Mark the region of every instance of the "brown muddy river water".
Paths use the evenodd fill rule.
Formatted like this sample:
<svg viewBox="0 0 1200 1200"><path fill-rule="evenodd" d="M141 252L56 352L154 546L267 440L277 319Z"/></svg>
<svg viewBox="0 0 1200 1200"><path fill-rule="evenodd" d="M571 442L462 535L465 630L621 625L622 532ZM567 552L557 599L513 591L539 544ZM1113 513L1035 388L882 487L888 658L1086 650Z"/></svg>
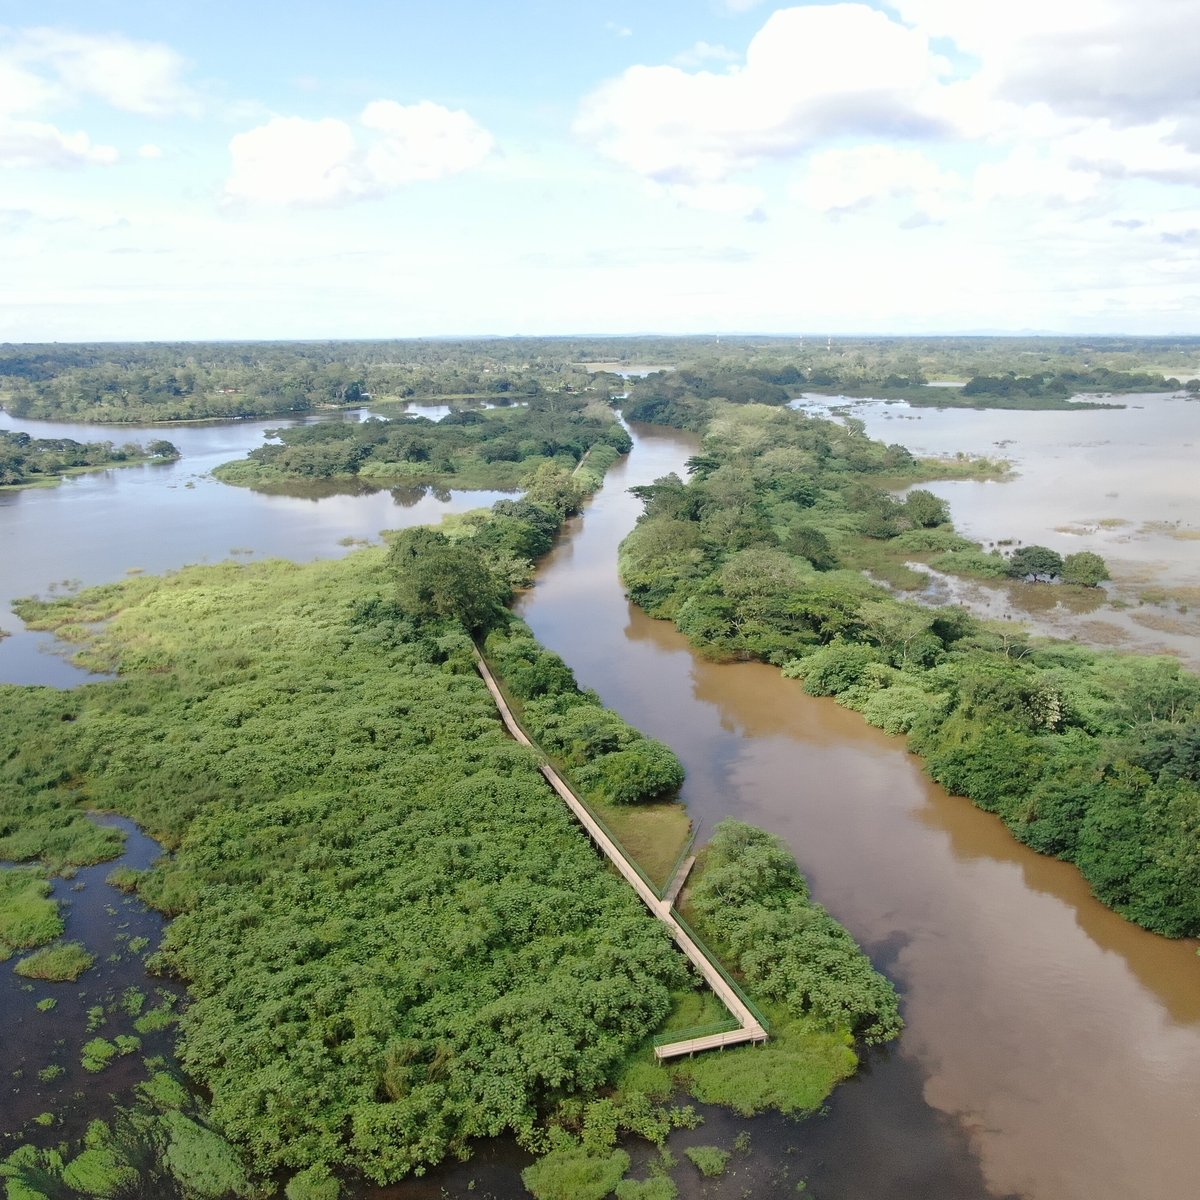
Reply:
<svg viewBox="0 0 1200 1200"><path fill-rule="evenodd" d="M858 1086L875 1094L876 1106L857 1105L839 1150L856 1165L851 1173L833 1163L810 1177L814 1194L847 1200L935 1195L958 1132L973 1151L989 1191L1041 1200L1183 1200L1197 1195L1200 1166L1200 963L1195 942L1172 942L1137 929L1093 901L1075 868L1040 857L1016 843L997 820L931 784L903 744L763 665L704 663L668 624L651 620L627 602L612 569L617 545L639 510L624 488L678 469L693 447L685 437L640 431L638 445L549 561L520 609L541 639L565 657L581 680L640 727L671 743L689 768L683 799L707 827L729 814L772 829L791 845L820 899L891 972L904 992L907 1029L898 1049ZM941 1147L931 1126L921 1147L888 1135L922 1103L951 1119ZM827 1122L839 1123L844 1096L837 1095Z"/></svg>
<svg viewBox="0 0 1200 1200"><path fill-rule="evenodd" d="M752 1147L723 1181L701 1182L689 1166L676 1172L686 1197L792 1196L801 1177L821 1200L966 1200L1018 1195L1037 1200L1190 1200L1200 1192L1200 971L1195 943L1172 942L1138 930L1093 902L1076 871L1019 847L996 820L930 784L902 744L762 665L705 663L667 624L651 621L626 602L616 572L616 548L639 512L625 488L682 468L696 443L685 435L639 427L635 449L550 555L520 608L537 633L628 719L674 746L689 769L683 797L705 830L727 815L747 819L779 833L791 846L821 899L902 987L908 1028L898 1046L869 1056L859 1077L835 1093L828 1115L801 1123L770 1117L747 1120L706 1109L706 1124L672 1145L731 1144L738 1132L749 1131ZM343 553L341 537L374 537L380 528L436 517L442 503L387 495L292 499L223 488L203 476L208 467L252 448L273 421L168 433L190 455L173 468L113 472L51 492L0 495L0 603L66 578L94 582L121 577L130 566L161 570L238 551L306 558ZM529 1160L504 1141L482 1145L471 1161L387 1192L396 1198L521 1196L518 1170ZM67 685L80 677L29 634L0 642L0 679ZM922 423L891 419L883 436L927 451L937 449ZM1022 428L1031 417L1086 421L1108 414L927 414L948 422L982 416ZM1042 514L1053 525L1123 509L1097 509L1089 501ZM964 424L953 450L993 451ZM491 503L485 495L451 497L448 508ZM1029 501L989 536L1009 536ZM1193 549L1186 541L1166 538L1153 552ZM1020 468L1031 487L1040 469L1033 455ZM954 494L955 517L977 538L988 532L963 519ZM97 888L73 900L80 918Z"/></svg>

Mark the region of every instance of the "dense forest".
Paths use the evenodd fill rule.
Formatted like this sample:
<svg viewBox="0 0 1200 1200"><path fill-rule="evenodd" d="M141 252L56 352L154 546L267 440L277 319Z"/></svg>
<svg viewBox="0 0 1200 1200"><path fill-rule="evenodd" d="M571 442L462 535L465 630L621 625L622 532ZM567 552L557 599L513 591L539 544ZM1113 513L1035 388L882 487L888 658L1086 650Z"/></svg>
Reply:
<svg viewBox="0 0 1200 1200"><path fill-rule="evenodd" d="M671 424L700 432L721 402L782 405L804 394L903 399L917 407L1025 408L1073 410L1113 406L1100 401L1071 399L1080 393L1101 392L1173 391L1181 388L1178 380L1148 373L1118 372L1102 369L1029 376L972 376L963 386L930 386L920 367L909 361L906 375L886 368L886 363L874 368L858 364L832 363L803 370L793 361L760 366L729 358L696 362L677 369L658 371L629 382L623 409L630 419Z"/></svg>
<svg viewBox="0 0 1200 1200"><path fill-rule="evenodd" d="M508 739L473 665L474 637L481 638L534 729L597 803L635 806L673 794L683 776L676 756L605 709L506 612L513 585L599 478L545 462L525 482L525 495L435 529L414 529L336 562L190 568L162 579L138 578L53 601L22 602L22 617L77 644L79 660L120 677L71 691L5 687L0 745L0 859L42 864L7 874L0 925L7 954L61 937L42 871L113 858L121 835L87 819L89 809L126 813L171 851L148 872L119 871L119 883L174 918L150 967L185 981L190 999L179 1018L178 1060L203 1101L154 1061L132 1102L71 1147L47 1130L8 1156L0 1170L19 1197L262 1195L282 1176L290 1200L333 1200L340 1174L393 1181L467 1149L471 1139L508 1132L544 1156L530 1188L549 1198L562 1176L610 1171L629 1159L613 1145L622 1128L659 1140L691 1111L665 1103L679 1085L713 1101L809 1112L854 1068L853 1038L893 1038L899 1029L895 995L845 933L809 902L801 878L744 838L713 865L712 886L726 891L733 879L748 903L811 907L812 941L796 926L794 956L818 953L807 978L761 985L783 1020L769 1054L755 1051L755 1087L747 1090L737 1053L671 1073L649 1058L651 1034L689 1023L701 994L664 930L599 858L537 771L535 756ZM750 913L746 926L711 925L751 979L755 925L779 934ZM138 1048L97 1038L84 1049L90 1071Z"/></svg>
<svg viewBox="0 0 1200 1200"><path fill-rule="evenodd" d="M518 488L520 480L544 462L575 467L594 446L625 454L632 444L609 407L580 395L554 393L533 397L519 408L465 409L453 412L436 422L423 417L371 418L362 422L322 422L266 432L273 441L250 452L246 459L225 464L215 472L222 481L265 489L295 481L349 479L378 484L428 483L469 488Z"/></svg>
<svg viewBox="0 0 1200 1200"><path fill-rule="evenodd" d="M0 347L0 403L13 416L123 423L230 418L304 412L323 407L354 406L373 400L454 396L497 400L523 398L572 384L583 387L589 376L553 352L547 342L503 343L424 340L401 342L184 343Z"/></svg>
<svg viewBox="0 0 1200 1200"><path fill-rule="evenodd" d="M218 419L298 413L320 408L417 400L514 401L553 392L594 390L602 400L627 386L617 371L691 370L695 395L780 403L804 390L856 396L903 397L923 403L1015 407L1060 407L1075 392L1171 389L1200 372L1200 339L948 337L938 338L749 337L702 337L427 339L391 341L0 345L0 405L13 416L118 423ZM927 381L970 381L976 392L941 387L931 397Z"/></svg>
<svg viewBox="0 0 1200 1200"><path fill-rule="evenodd" d="M894 494L925 476L894 449L867 439L858 424L821 421L785 408L719 406L698 400L694 409L711 418L688 484L671 475L639 490L646 512L622 548L621 570L631 597L653 614L673 620L695 645L716 656L758 658L780 665L815 695L831 695L888 732L904 734L939 783L999 815L1028 846L1076 863L1102 901L1147 928L1172 936L1200 934L1200 681L1172 660L1110 653L1057 643L1035 642L1011 628L996 628L957 608L930 608L898 599L865 577L861 569L884 553L936 554L935 563L1013 574L1012 563L956 537L942 503L923 489ZM700 419L683 410L678 423Z"/></svg>
<svg viewBox="0 0 1200 1200"><path fill-rule="evenodd" d="M139 443L114 444L110 441L83 443L68 438L38 439L21 432L11 432L0 428L0 487L24 486L55 483L65 475L111 467L135 465L153 461L164 462L173 461L179 457L177 448L167 440L155 440L144 446Z"/></svg>

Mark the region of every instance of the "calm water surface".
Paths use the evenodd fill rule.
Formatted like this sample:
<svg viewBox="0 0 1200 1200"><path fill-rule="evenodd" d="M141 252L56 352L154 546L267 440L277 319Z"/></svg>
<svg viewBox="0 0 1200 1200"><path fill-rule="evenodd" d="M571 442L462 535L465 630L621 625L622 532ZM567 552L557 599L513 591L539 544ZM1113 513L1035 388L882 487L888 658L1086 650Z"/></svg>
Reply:
<svg viewBox="0 0 1200 1200"><path fill-rule="evenodd" d="M326 417L141 428L82 425L14 419L0 412L0 427L40 437L67 437L82 441L148 441L166 436L184 455L176 463L115 469L70 477L57 488L0 492L0 627L14 635L0 641L0 682L73 685L89 677L55 655L53 638L27 631L9 607L14 598L113 581L135 571L158 573L190 564L280 556L301 561L346 554L342 539L375 540L382 530L438 521L446 513L491 505L503 492L433 492L427 489L381 490L356 494L267 495L218 483L210 470L261 445L265 430L316 420L359 420L360 413L338 413Z"/></svg>
<svg viewBox="0 0 1200 1200"><path fill-rule="evenodd" d="M903 444L919 455L942 456L960 452L1010 460L1018 474L1002 482L953 481L929 484L930 489L950 502L956 528L986 546L1001 540L1047 545L1065 555L1087 549L1105 557L1114 579L1107 592L1121 607L1107 605L1103 596L1062 601L1053 588L1019 584L980 585L942 576L930 587L930 601L963 603L992 618L1014 615L1035 632L1144 651L1173 653L1200 670L1200 487L1195 470L1200 443L1200 401L1177 394L1147 394L1111 398L1125 408L1066 411L974 410L914 408L903 402L806 396L792 405L820 415L835 407L863 420L870 437Z"/></svg>

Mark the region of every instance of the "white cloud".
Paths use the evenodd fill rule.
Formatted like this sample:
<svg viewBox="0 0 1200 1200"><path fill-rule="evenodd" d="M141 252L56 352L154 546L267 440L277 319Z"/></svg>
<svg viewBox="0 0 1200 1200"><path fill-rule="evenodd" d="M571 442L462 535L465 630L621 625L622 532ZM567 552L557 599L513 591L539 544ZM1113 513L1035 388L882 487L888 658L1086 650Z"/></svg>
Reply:
<svg viewBox="0 0 1200 1200"><path fill-rule="evenodd" d="M92 164L108 164L117 161L118 151L112 146L94 144L85 132L66 133L52 125L36 121L12 120L0 116L0 168L71 167Z"/></svg>
<svg viewBox="0 0 1200 1200"><path fill-rule="evenodd" d="M943 220L954 200L964 192L964 183L958 175L945 171L919 150L875 144L822 152L811 157L805 176L793 187L793 195L807 206L822 212L846 213L892 199L910 199L920 216L929 220Z"/></svg>
<svg viewBox="0 0 1200 1200"><path fill-rule="evenodd" d="M1054 206L1084 204L1096 196L1102 180L1099 172L1074 166L1046 151L1029 146L1019 146L1003 161L982 164L975 173L974 186L976 200L984 204L1022 200L1030 200Z"/></svg>
<svg viewBox="0 0 1200 1200"><path fill-rule="evenodd" d="M0 96L16 101L16 112L95 97L120 110L145 115L158 116L196 110L196 98L183 79L185 64L183 58L166 44L134 40L118 34L83 34L45 27L8 32L0 57ZM5 75L19 82L15 98L3 85Z"/></svg>
<svg viewBox="0 0 1200 1200"><path fill-rule="evenodd" d="M754 186L732 183L674 184L652 184L651 188L684 207L706 212L743 217L761 216L765 196L763 190Z"/></svg>
<svg viewBox="0 0 1200 1200"><path fill-rule="evenodd" d="M1056 143L1060 153L1076 164L1096 171L1110 178L1144 178L1161 182L1200 185L1200 154L1177 140L1174 122L1165 120L1137 127L1114 128L1108 120L1088 122L1060 135Z"/></svg>
<svg viewBox="0 0 1200 1200"><path fill-rule="evenodd" d="M138 156L144 159L160 159L163 155L163 151L161 147L155 144L147 143L140 146L138 150Z"/></svg>
<svg viewBox="0 0 1200 1200"><path fill-rule="evenodd" d="M183 60L168 47L155 43L139 42L117 35L85 35L45 28L0 31L0 166L7 168L59 168L112 163L120 156L113 146L95 143L86 131L68 131L45 119L47 112L99 99L117 109L145 115L163 115L191 108L193 100L182 80Z"/></svg>
<svg viewBox="0 0 1200 1200"><path fill-rule="evenodd" d="M341 204L378 196L412 182L439 179L477 167L491 153L495 140L465 112L450 110L427 101L406 107L388 99L369 102L357 120L365 135L361 138L347 122L332 118L317 120L277 117L230 140L232 171L224 189L228 199L274 204L315 205Z"/></svg>
<svg viewBox="0 0 1200 1200"><path fill-rule="evenodd" d="M683 70L675 66L633 66L585 99L575 125L576 133L611 158L661 183L709 184L724 181L734 173L771 159L792 157L824 138L841 135L922 136L947 129L938 80L946 66L931 50L925 36L860 3L783 9L772 14L748 47L744 64L721 72Z"/></svg>
<svg viewBox="0 0 1200 1200"><path fill-rule="evenodd" d="M742 56L724 45L711 43L702 40L696 42L686 50L676 55L672 61L673 65L686 68L695 68L711 62L720 62L729 63L738 61Z"/></svg>
<svg viewBox="0 0 1200 1200"><path fill-rule="evenodd" d="M1200 43L1200 6L1193 0L1006 0L1003 4L966 2L962 0L887 0L902 18L931 36L950 38L964 51L980 59L980 78L997 96L1023 103L1045 102L1061 114L1108 118L1119 124L1146 123L1185 109L1200 111L1200 92L1196 87L1195 47Z"/></svg>
<svg viewBox="0 0 1200 1200"><path fill-rule="evenodd" d="M390 188L420 180L434 180L468 170L480 164L494 149L494 138L462 110L449 110L426 100L408 107L389 100L376 100L367 105L360 117L361 125L380 136L366 151L366 166L369 174L384 186Z"/></svg>

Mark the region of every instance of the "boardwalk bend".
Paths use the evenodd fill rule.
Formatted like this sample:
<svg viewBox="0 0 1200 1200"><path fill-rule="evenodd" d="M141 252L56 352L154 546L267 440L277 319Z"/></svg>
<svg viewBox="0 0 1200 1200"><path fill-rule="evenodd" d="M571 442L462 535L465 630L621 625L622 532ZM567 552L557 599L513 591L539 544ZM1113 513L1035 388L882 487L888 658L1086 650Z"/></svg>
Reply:
<svg viewBox="0 0 1200 1200"><path fill-rule="evenodd" d="M676 943L700 973L739 1025L737 1029L658 1046L654 1050L659 1059L681 1056L703 1050L767 1040L767 1031L726 979L716 964L681 925L674 913L673 904L694 859L686 860L663 900L658 897L620 847L595 820L586 806L551 766L544 763L540 767L543 774L602 851L657 918L664 923ZM497 706L508 731L518 743L537 749L517 721L485 661L476 653L476 665Z"/></svg>

